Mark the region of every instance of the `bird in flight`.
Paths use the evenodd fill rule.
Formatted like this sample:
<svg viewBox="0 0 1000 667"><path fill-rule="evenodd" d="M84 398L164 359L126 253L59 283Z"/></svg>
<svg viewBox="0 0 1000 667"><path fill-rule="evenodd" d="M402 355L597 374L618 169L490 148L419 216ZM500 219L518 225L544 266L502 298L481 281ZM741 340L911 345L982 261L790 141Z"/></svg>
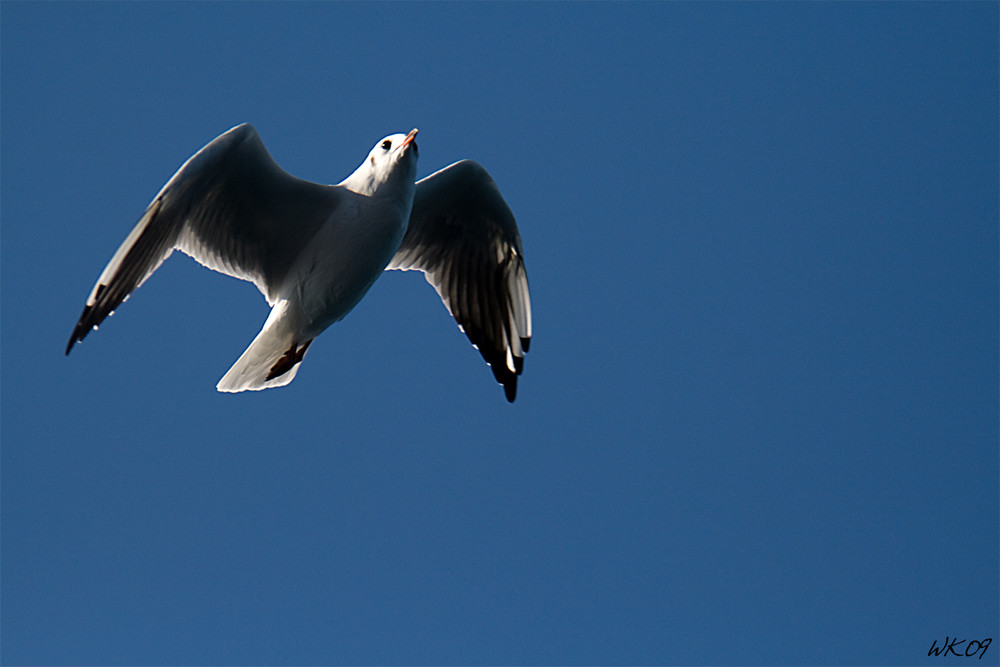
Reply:
<svg viewBox="0 0 1000 667"><path fill-rule="evenodd" d="M252 125L242 124L219 136L188 159L158 193L98 278L67 345L66 355L130 296L176 248L210 269L254 283L272 308L260 332L216 386L220 392L237 392L278 387L291 382L314 338L348 314L386 269L422 271L464 333L486 361L509 402L513 402L532 332L530 297L519 232L513 215L486 169L471 160L461 160L415 183L417 157L416 130L382 138L352 174L337 185L323 185L295 178L275 164Z"/></svg>

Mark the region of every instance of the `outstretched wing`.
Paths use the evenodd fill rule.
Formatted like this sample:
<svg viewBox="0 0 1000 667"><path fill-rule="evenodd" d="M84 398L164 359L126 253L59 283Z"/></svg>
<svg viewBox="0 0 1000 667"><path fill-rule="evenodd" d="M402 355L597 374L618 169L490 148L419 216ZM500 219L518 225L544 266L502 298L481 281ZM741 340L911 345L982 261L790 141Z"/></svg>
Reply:
<svg viewBox="0 0 1000 667"><path fill-rule="evenodd" d="M521 374L531 335L531 314L529 290L519 234L514 217L489 174L477 163L464 159L418 182L407 233L387 269L420 270L438 293L449 311L491 368L496 379L504 388L507 400L513 402L516 396L517 376Z"/></svg>
<svg viewBox="0 0 1000 667"><path fill-rule="evenodd" d="M297 179L283 171L268 154L254 127L244 123L217 137L188 160L155 197L100 276L90 294L66 348L66 354L147 279L176 248L208 267L255 284L272 305L277 297L276 290L302 248L329 217L338 200L337 189Z"/></svg>

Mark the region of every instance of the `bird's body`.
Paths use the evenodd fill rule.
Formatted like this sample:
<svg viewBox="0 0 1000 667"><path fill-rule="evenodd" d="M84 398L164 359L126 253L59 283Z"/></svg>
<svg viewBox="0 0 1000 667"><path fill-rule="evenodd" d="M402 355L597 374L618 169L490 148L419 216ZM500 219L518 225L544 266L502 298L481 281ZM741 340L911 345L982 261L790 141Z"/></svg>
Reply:
<svg viewBox="0 0 1000 667"><path fill-rule="evenodd" d="M376 145L358 169L337 186L320 185L292 177L273 162L252 126L243 124L223 134L189 159L154 199L99 278L70 339L66 354L135 290L176 248L210 268L255 283L273 308L260 333L216 386L222 392L266 389L290 383L313 339L352 310L386 268L422 269L473 344L478 347L511 401L531 332L530 303L516 223L485 170L470 161L461 161L415 184L417 153L415 133L390 135Z"/></svg>

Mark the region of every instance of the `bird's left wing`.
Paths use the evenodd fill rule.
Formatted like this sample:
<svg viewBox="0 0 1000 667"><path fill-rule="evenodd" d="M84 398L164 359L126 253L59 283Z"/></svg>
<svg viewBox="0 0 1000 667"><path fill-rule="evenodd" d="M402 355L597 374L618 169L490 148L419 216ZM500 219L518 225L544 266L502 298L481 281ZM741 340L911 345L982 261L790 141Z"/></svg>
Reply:
<svg viewBox="0 0 1000 667"><path fill-rule="evenodd" d="M507 401L514 402L518 377L522 372L524 355L528 350L532 330L529 288L516 221L494 182L485 169L475 162L463 160L418 181L408 229L400 247L387 269L420 270L438 293L449 311L491 368L496 379L504 388Z"/></svg>

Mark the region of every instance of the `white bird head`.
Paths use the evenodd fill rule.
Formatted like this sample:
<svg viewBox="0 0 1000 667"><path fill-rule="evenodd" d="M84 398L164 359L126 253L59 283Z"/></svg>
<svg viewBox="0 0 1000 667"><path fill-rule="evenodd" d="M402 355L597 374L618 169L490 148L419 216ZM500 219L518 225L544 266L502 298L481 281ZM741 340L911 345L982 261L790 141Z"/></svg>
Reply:
<svg viewBox="0 0 1000 667"><path fill-rule="evenodd" d="M415 139L418 129L413 129L407 134L392 134L382 139L375 145L361 165L347 178L340 185L360 194L371 196L376 195L387 184L391 191L397 191L400 186L414 187L418 151Z"/></svg>

